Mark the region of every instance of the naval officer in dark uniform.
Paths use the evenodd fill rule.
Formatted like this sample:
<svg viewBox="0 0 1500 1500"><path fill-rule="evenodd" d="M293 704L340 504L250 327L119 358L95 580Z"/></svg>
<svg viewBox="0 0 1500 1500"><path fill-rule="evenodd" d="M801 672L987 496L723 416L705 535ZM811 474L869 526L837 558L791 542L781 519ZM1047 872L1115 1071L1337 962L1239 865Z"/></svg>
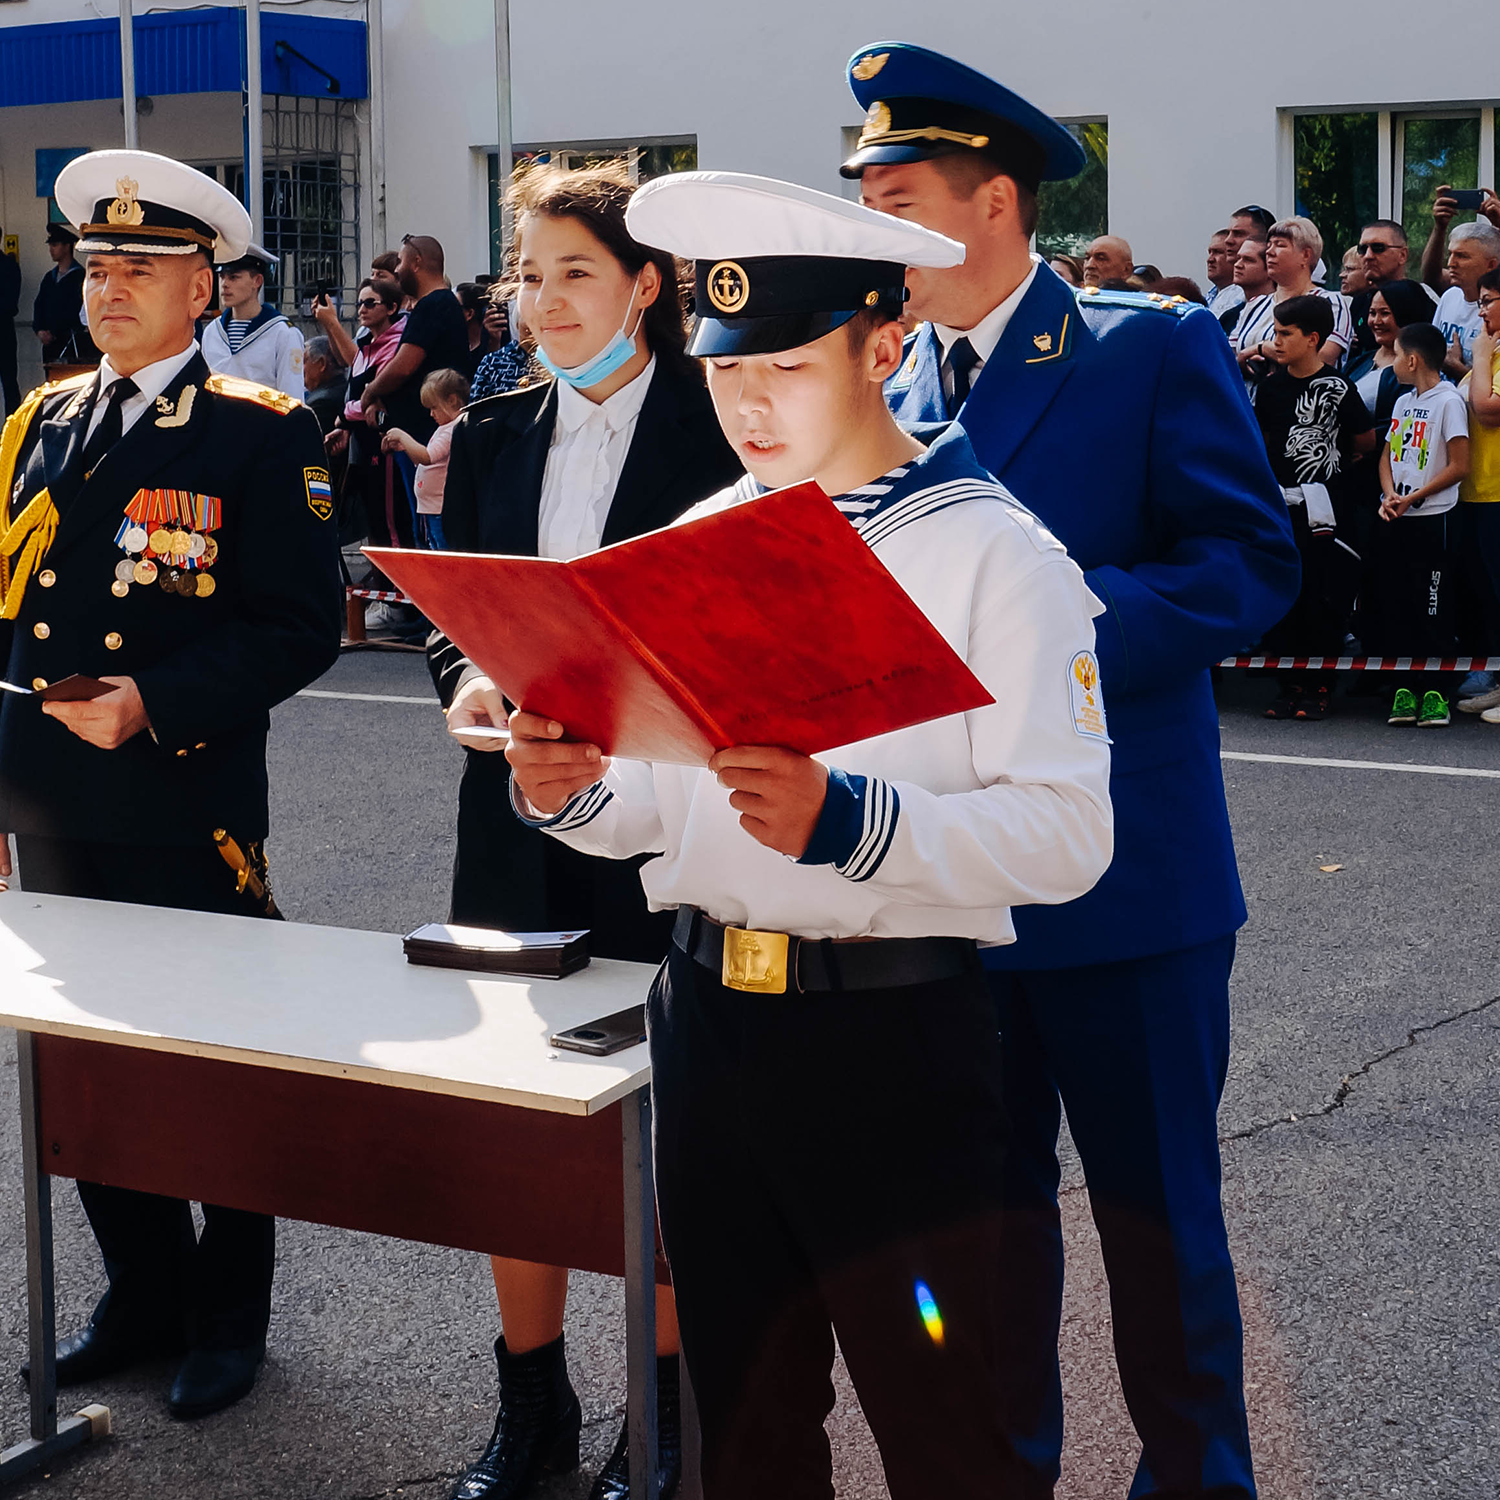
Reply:
<svg viewBox="0 0 1500 1500"><path fill-rule="evenodd" d="M1097 622L1100 679L1110 706L1115 852L1109 871L1087 896L1060 906L1026 905L1015 912L1016 944L985 951L1004 1036L1004 1086L1015 1129L1007 1171L1007 1428L1028 1472L1027 1495L1049 1496L1058 1475L1064 1415L1056 1354L1064 1269L1057 1203L1060 1099L1081 1155L1108 1271L1121 1385L1144 1448L1130 1496L1255 1495L1242 1386L1242 1328L1221 1206L1216 1116L1229 1056L1229 977L1237 930L1246 920L1223 789L1209 666L1278 620L1297 592L1298 562L1281 500L1218 323L1180 300L1070 288L1030 252L1039 183L1076 175L1085 159L1070 133L1005 88L958 62L909 44L880 42L854 54L848 78L867 120L844 175L861 179L862 200L966 242L961 268L911 273L909 312L924 320L887 392L895 414L909 424L958 419L981 462L1062 540L1106 610Z"/></svg>
<svg viewBox="0 0 1500 1500"><path fill-rule="evenodd" d="M316 419L284 393L212 375L194 343L194 324L213 292L213 262L243 255L251 227L242 205L201 172L147 152L103 151L74 160L57 179L56 196L82 234L90 328L105 356L99 372L34 392L7 425L0 453L0 656L5 680L31 693L0 692L0 867L9 874L11 832L27 890L228 913L269 915L262 847L268 822L265 750L270 708L318 677L337 657L342 609L332 497ZM86 1382L165 1352L186 1352L169 1400L174 1416L203 1416L247 1393L264 1353L274 1259L274 1220L205 1204L201 1241L185 1202L80 1182L80 1194L102 1252L110 1286L85 1329L59 1346L58 1381ZM111 690L89 701L43 701L44 690L77 673L101 679Z"/></svg>

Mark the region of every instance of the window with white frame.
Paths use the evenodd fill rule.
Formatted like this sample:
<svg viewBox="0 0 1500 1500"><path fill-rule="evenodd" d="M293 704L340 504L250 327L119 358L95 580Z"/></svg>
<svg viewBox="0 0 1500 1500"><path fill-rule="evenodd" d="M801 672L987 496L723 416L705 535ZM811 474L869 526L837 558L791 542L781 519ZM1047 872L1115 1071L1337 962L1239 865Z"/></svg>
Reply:
<svg viewBox="0 0 1500 1500"><path fill-rule="evenodd" d="M1375 218L1390 218L1404 225L1410 246L1409 275L1418 276L1422 252L1432 230L1431 206L1438 187L1494 188L1496 177L1496 109L1492 104L1442 105L1390 110L1325 112L1301 109L1283 112L1284 138L1289 149L1294 210L1316 222L1323 233L1329 286L1336 286L1340 257L1358 238L1361 227ZM1475 214L1462 211L1453 222L1469 221Z"/></svg>
<svg viewBox="0 0 1500 1500"><path fill-rule="evenodd" d="M553 164L572 170L618 162L623 164L633 184L669 173L697 169L697 137L691 135L618 140L517 144L513 149L512 169L527 165ZM492 273L501 274L506 256L502 242L502 199L505 184L500 179L499 153L489 152L488 165Z"/></svg>

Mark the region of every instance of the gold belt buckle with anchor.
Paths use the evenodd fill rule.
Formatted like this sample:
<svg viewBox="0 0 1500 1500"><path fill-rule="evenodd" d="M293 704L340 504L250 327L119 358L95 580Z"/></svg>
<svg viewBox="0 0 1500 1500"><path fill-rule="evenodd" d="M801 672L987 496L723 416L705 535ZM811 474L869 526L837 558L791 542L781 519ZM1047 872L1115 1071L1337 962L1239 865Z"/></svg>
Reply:
<svg viewBox="0 0 1500 1500"><path fill-rule="evenodd" d="M722 984L736 991L763 994L785 994L788 987L790 938L788 934L730 927L723 928Z"/></svg>

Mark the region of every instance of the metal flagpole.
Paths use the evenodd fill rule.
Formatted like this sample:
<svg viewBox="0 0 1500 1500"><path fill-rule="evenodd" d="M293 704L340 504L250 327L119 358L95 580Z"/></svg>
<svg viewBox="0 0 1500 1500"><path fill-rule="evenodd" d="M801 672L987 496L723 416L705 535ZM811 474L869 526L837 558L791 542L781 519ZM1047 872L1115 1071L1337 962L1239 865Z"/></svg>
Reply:
<svg viewBox="0 0 1500 1500"><path fill-rule="evenodd" d="M125 143L127 149L139 149L139 134L136 104L137 93L133 38L133 0L119 0L121 72L122 76L121 88Z"/></svg>
<svg viewBox="0 0 1500 1500"><path fill-rule="evenodd" d="M246 96L245 161L245 200L252 224L252 238L257 244L265 245L264 212L264 162L260 0L246 0L245 11L246 42L245 73Z"/></svg>
<svg viewBox="0 0 1500 1500"><path fill-rule="evenodd" d="M371 170L372 240L363 259L367 262L387 249L386 153L383 60L383 0L367 0L367 36L369 67L369 107Z"/></svg>
<svg viewBox="0 0 1500 1500"><path fill-rule="evenodd" d="M511 57L509 15L510 9L509 0L495 0L495 27L498 183L502 196L508 190L513 162L511 90ZM503 196L500 216L502 256L510 241L509 209Z"/></svg>

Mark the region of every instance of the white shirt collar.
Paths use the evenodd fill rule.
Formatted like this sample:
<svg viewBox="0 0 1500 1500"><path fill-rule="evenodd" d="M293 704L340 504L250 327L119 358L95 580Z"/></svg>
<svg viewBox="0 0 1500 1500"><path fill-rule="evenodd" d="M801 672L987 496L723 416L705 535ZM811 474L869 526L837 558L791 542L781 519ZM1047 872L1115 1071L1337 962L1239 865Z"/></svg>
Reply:
<svg viewBox="0 0 1500 1500"><path fill-rule="evenodd" d="M594 403L573 387L562 381L557 381L558 399L557 424L562 431L570 432L582 427L592 418L600 415L610 432L621 432L638 418L654 373L656 361L654 354L640 374L601 403Z"/></svg>
<svg viewBox="0 0 1500 1500"><path fill-rule="evenodd" d="M979 358L981 365L991 358L1016 310L1035 281L1041 261L1034 253L1030 272L1009 296L992 310L971 329L961 330L934 323L933 328L941 344L944 361L953 343L960 337L967 337Z"/></svg>
<svg viewBox="0 0 1500 1500"><path fill-rule="evenodd" d="M131 376L140 394L131 400L143 399L149 403L163 393L173 380L198 352L197 342L190 342L181 352L143 367ZM103 399L112 385L123 377L116 371L106 354L101 361L99 373L98 405L102 407Z"/></svg>

